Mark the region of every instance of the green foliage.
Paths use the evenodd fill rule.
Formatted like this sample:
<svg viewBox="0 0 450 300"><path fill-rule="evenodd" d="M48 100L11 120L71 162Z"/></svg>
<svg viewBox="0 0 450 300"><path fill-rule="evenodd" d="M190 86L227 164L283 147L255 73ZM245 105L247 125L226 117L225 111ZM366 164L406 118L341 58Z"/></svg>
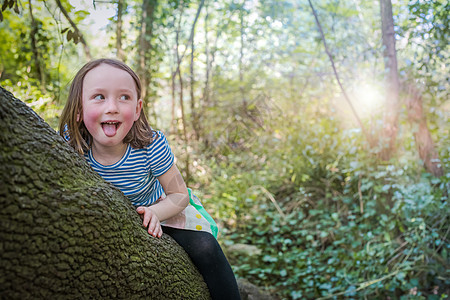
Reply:
<svg viewBox="0 0 450 300"><path fill-rule="evenodd" d="M20 18L10 11L5 11L3 20L0 24L0 84L26 103L46 120L53 128L57 127L58 118L67 94L67 84L72 76L71 65L77 63L72 56L77 53L72 44L64 45L62 41L64 37L60 35L59 27L64 25L52 15L53 4L38 2L32 5L34 23L30 15L29 3L24 3ZM77 21L84 15L81 13Z"/></svg>
<svg viewBox="0 0 450 300"><path fill-rule="evenodd" d="M208 204L215 217L223 221L226 228L222 231L225 247L231 249L242 244L255 247L260 251L238 252L227 252L237 274L285 299L316 299L321 297L380 298L388 297L407 299L438 299L445 296L450 280L448 275L450 246L448 238L450 209L448 199L449 177L435 178L417 171L422 167L409 159L404 158L386 165L380 165L366 152L359 131L340 131L335 120L323 119L319 122L305 121L299 118L289 126L280 119L279 128L270 135L263 136L247 151L230 153L219 162L213 161L209 164L212 180L206 189L215 196Z"/></svg>

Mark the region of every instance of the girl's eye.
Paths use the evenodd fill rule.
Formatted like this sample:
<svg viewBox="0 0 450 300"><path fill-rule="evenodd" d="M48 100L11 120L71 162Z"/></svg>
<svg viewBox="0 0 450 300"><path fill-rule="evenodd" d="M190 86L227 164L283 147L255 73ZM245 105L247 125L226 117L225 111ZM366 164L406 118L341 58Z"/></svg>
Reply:
<svg viewBox="0 0 450 300"><path fill-rule="evenodd" d="M120 98L120 100L128 100L131 98L127 95L121 95Z"/></svg>
<svg viewBox="0 0 450 300"><path fill-rule="evenodd" d="M99 94L97 95L95 95L93 99L98 100L102 100L106 98L102 95L100 94Z"/></svg>

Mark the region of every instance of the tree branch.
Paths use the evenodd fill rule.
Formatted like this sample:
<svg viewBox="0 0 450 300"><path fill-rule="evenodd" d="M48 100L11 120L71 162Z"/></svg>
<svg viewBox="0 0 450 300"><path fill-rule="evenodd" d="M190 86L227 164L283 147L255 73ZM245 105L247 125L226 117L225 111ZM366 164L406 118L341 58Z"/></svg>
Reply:
<svg viewBox="0 0 450 300"><path fill-rule="evenodd" d="M196 15L192 26L190 34L187 44L188 46L192 41L195 31L195 27L202 8L204 4L204 0L202 0L198 7ZM175 71L176 72L173 72L172 76L176 76L179 70L181 62L183 59L186 53L188 47L186 46L183 53L179 58L177 63L177 67Z"/></svg>
<svg viewBox="0 0 450 300"><path fill-rule="evenodd" d="M68 13L64 7L63 6L60 0L55 0L57 5L67 20L71 25L74 30L75 34L80 38L80 40L84 47L84 51L87 58L90 60L92 59L89 48L85 40L83 35L76 25L72 20L68 14Z"/></svg>
<svg viewBox="0 0 450 300"><path fill-rule="evenodd" d="M331 53L328 48L324 34L320 23L316 12L310 0L308 0L310 6L320 33L325 49L326 53L328 56L332 66L333 71L339 86L354 115L358 123L361 128L364 135L368 141L370 145L372 145L372 141L371 137L368 132L365 128L356 111L354 107L341 82L335 66L333 58Z"/></svg>

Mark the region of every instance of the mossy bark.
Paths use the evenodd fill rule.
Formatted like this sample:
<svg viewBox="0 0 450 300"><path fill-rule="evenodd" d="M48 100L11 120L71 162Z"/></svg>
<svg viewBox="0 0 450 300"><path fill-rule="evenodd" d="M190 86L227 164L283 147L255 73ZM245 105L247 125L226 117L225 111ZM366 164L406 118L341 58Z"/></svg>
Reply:
<svg viewBox="0 0 450 300"><path fill-rule="evenodd" d="M0 298L11 299L105 298L148 299L209 299L209 293L203 279L182 248L166 235L160 239L151 237L141 226L140 218L124 195L110 184L106 182L89 167L83 158L70 148L63 139L29 108L0 86Z"/></svg>

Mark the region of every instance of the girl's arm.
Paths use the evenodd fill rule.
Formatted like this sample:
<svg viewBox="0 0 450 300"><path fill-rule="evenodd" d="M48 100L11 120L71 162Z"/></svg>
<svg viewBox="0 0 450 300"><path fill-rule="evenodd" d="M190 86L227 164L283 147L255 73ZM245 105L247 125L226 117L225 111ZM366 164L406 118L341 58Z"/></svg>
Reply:
<svg viewBox="0 0 450 300"><path fill-rule="evenodd" d="M174 163L169 170L162 175L157 178L162 186L167 197L161 201L149 207L156 215L161 222L170 218L176 215L185 209L189 203L189 194L185 183L178 169Z"/></svg>
<svg viewBox="0 0 450 300"><path fill-rule="evenodd" d="M143 226L148 229L148 232L155 237L162 237L162 229L159 223L176 215L186 208L189 202L189 195L184 181L176 165L172 165L170 169L162 175L158 177L158 179L162 186L167 196L167 197L156 204L149 207L141 206L136 209L136 210L141 216L143 220Z"/></svg>

